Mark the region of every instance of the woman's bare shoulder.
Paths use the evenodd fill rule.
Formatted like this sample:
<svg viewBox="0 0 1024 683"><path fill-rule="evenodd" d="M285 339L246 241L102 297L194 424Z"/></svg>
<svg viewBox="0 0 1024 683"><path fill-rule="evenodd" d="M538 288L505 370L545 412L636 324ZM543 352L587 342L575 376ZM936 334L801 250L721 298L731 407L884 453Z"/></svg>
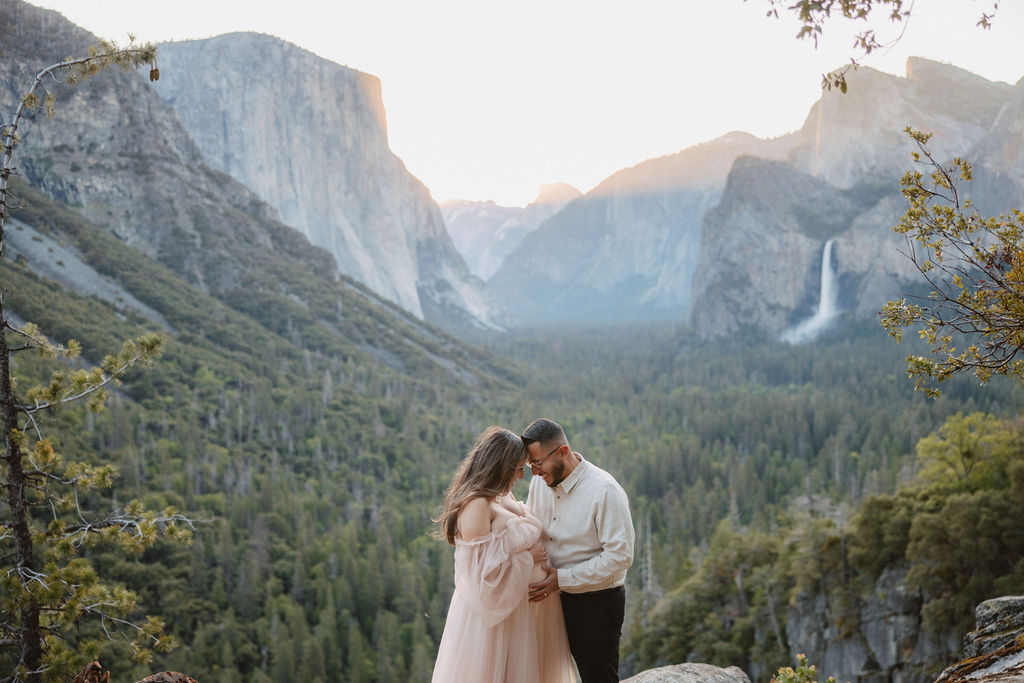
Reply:
<svg viewBox="0 0 1024 683"><path fill-rule="evenodd" d="M491 530L491 521L493 515L489 501L484 498L474 498L465 504L459 514L457 524L461 540L470 541L487 535Z"/></svg>

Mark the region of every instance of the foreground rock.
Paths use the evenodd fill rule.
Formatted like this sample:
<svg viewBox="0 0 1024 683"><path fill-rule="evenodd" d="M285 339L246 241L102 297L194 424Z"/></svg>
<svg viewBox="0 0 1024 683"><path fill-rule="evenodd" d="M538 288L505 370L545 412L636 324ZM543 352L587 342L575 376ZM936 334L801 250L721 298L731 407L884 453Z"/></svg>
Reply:
<svg viewBox="0 0 1024 683"><path fill-rule="evenodd" d="M976 629L964 637L964 655L965 659L945 669L935 683L960 683L966 681L977 681L981 683L1024 683L1024 596L1006 596L982 602L976 609Z"/></svg>
<svg viewBox="0 0 1024 683"><path fill-rule="evenodd" d="M701 663L684 663L645 671L622 681L622 683L750 683L750 679L745 672L735 666L723 668Z"/></svg>
<svg viewBox="0 0 1024 683"><path fill-rule="evenodd" d="M87 665L81 672L74 677L72 683L110 683L110 672L103 669L100 662L96 660ZM195 679L181 673L168 671L164 671L145 678L135 683L198 683Z"/></svg>

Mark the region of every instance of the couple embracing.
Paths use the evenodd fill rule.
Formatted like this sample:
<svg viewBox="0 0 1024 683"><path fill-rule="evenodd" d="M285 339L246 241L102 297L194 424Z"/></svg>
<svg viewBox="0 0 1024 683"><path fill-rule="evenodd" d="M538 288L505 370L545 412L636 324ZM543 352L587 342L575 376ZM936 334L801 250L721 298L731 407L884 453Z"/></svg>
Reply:
<svg viewBox="0 0 1024 683"><path fill-rule="evenodd" d="M570 683L574 680L570 651L584 683L618 681L618 651L625 604L624 580L632 561L634 534L626 494L613 477L571 449L561 426L552 420L540 419L530 424L521 436L494 426L485 431L459 466L448 489L439 532L455 549L455 588L433 673L433 683ZM516 501L510 490L529 465L532 475L526 504Z"/></svg>

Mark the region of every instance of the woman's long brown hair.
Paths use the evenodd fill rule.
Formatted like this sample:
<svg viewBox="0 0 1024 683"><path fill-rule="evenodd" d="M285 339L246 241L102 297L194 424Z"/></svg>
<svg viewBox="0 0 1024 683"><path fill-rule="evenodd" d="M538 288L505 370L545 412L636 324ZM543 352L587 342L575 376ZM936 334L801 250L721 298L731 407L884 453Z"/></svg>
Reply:
<svg viewBox="0 0 1024 683"><path fill-rule="evenodd" d="M438 535L454 546L459 514L465 505L474 498L492 499L508 492L511 486L516 468L527 456L526 449L518 435L504 428L491 426L484 431L458 467L446 492L443 512L436 521L439 525Z"/></svg>

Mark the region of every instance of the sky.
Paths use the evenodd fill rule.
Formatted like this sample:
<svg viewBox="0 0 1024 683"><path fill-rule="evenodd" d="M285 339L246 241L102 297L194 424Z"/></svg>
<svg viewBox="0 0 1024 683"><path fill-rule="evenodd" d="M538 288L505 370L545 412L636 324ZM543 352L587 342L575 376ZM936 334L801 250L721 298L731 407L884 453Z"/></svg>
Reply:
<svg viewBox="0 0 1024 683"><path fill-rule="evenodd" d="M124 43L130 31L141 41L201 39L237 30L272 34L332 61L381 78L391 148L439 202L450 199L491 200L510 207L532 202L542 184L566 182L585 192L616 171L739 130L770 138L798 129L820 93L821 74L850 61L854 28L847 21L828 26L819 45L795 39L798 26L793 18L767 18L768 0L392 0L176 0L167 3L130 0L36 0L32 4L57 10L94 34ZM1024 1L1003 0L990 31L974 26L983 11L990 11L994 0L919 0L898 44L883 54L871 54L863 64L902 76L908 55L954 64L989 79L1014 83L1024 76ZM876 27L884 39L896 38L902 29L883 20Z"/></svg>

